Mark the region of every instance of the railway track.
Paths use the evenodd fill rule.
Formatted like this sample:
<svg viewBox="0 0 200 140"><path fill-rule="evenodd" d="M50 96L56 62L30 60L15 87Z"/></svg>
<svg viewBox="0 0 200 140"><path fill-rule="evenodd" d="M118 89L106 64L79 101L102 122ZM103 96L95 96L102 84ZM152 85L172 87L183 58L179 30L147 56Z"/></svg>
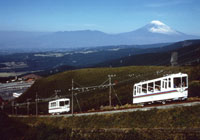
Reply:
<svg viewBox="0 0 200 140"><path fill-rule="evenodd" d="M81 116L98 115L111 114L120 113L129 112L142 111L146 111L154 109L168 109L172 108L181 107L191 106L200 105L200 101L186 101L182 102L177 102L168 104L160 105L162 104L156 105L150 105L142 107L123 109L117 110L101 111L91 112L75 113L72 115L73 114L68 114L52 115L38 115L37 117L64 117ZM10 117L35 117L34 115L29 116L27 115L10 115Z"/></svg>

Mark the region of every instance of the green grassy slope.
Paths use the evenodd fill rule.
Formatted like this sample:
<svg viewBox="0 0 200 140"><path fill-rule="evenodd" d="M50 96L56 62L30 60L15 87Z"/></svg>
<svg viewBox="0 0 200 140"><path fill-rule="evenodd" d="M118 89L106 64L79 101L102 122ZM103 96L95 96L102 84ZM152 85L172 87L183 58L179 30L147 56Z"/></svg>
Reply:
<svg viewBox="0 0 200 140"><path fill-rule="evenodd" d="M61 128L68 128L66 127L75 128L199 128L200 124L200 106L198 105L196 106L184 107L180 107L168 109L155 109L147 111L124 112L123 113L111 114L98 115L67 117L43 117L35 118L37 117L19 118L15 118L20 121L21 121L26 124L31 124L32 126L36 125L40 123L43 123Z"/></svg>
<svg viewBox="0 0 200 140"><path fill-rule="evenodd" d="M30 98L34 100L37 91L39 97L42 98L50 97L55 95L54 90L60 89L61 91L60 95L65 95L71 97L71 92L67 89L71 89L71 84L72 78L76 82L84 86L88 86L99 85L108 79L108 74L117 74L112 80L118 83L115 87L114 85L115 92L112 92L112 101L113 105L119 104L119 103L115 95L116 92L122 104L132 103L132 92L134 83L144 80L147 80L163 76L164 74L177 73L179 72L188 73L190 81L198 79L199 67L174 67L152 66L129 66L131 67L109 68L97 68L85 69L70 71L65 72L50 76L39 80L25 93L16 101L18 102L22 102L26 101L26 99ZM81 93L77 95L82 111L93 109L92 108L96 109L103 105L108 105L108 88L103 89L98 89L88 92ZM75 111L79 111L76 101L75 102ZM47 112L47 107L39 109L44 112ZM192 72L196 70L196 73ZM131 77L129 76L135 74ZM127 78L129 80L126 82ZM79 86L76 85L75 88Z"/></svg>
<svg viewBox="0 0 200 140"><path fill-rule="evenodd" d="M5 113L0 112L0 135L1 140L45 140L52 140L56 139L61 140L65 139L70 140L78 140L82 139L87 140L102 140L100 139L108 140L112 139L117 140L148 139L148 140L179 139L189 139L196 140L200 139L200 133L199 129L200 123L200 106L181 107L170 109L160 110L156 109L147 111L141 111L121 113L115 114L99 115L72 117L30 117L20 118L22 117L14 118L15 117L10 118L4 114Z"/></svg>
<svg viewBox="0 0 200 140"><path fill-rule="evenodd" d="M0 110L0 139L3 140L45 140L43 139L48 140L46 139L53 140L57 139L60 140L69 139L69 136L70 130L66 129L59 129L59 127L52 126L48 125L49 126L40 123L40 124L35 127L30 125L31 124L26 124L17 120L10 118L2 112Z"/></svg>
<svg viewBox="0 0 200 140"><path fill-rule="evenodd" d="M32 127L30 134L26 135L25 139L35 139L35 137L38 139L62 139L64 138L76 140L82 139L87 140L99 140L101 139L108 140L112 139L117 140L147 139L150 140L161 140L165 139L169 140L180 139L189 139L196 140L200 139L200 130L199 132L200 120L199 116L200 114L200 106L181 107L170 109L160 110L156 109L147 111L141 111L121 113L116 114L98 115L87 116L71 117L43 117L39 118L34 117L20 118L14 118L17 120Z"/></svg>

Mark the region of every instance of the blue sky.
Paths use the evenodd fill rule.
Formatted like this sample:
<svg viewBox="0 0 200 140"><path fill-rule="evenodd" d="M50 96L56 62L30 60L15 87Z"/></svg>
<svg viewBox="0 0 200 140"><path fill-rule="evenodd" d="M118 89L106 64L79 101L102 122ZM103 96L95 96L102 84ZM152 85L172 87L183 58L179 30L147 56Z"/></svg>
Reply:
<svg viewBox="0 0 200 140"><path fill-rule="evenodd" d="M88 29L95 30L99 30L108 33L116 33L123 32L132 31L143 26L153 20L159 20L173 28L177 30L185 33L190 34L200 35L200 0L0 0L0 30L7 30L30 31L59 31L82 30Z"/></svg>

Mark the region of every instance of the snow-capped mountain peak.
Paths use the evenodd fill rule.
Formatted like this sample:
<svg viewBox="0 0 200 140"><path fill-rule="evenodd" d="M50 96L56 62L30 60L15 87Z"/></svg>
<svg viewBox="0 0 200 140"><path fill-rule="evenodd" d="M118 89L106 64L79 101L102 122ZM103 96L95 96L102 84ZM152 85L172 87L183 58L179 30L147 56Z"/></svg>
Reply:
<svg viewBox="0 0 200 140"><path fill-rule="evenodd" d="M158 25L158 26L161 25L166 25L160 21L156 20L154 20L150 22L151 24Z"/></svg>
<svg viewBox="0 0 200 140"><path fill-rule="evenodd" d="M153 33L169 34L174 34L178 35L179 33L168 26L160 21L156 20L154 20L152 21L148 24L148 31L152 32Z"/></svg>

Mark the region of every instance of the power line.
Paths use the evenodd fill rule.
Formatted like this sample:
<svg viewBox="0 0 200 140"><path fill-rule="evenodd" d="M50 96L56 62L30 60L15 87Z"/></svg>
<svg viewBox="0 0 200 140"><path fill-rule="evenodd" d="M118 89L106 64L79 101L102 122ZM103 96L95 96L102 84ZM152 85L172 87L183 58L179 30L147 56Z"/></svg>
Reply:
<svg viewBox="0 0 200 140"><path fill-rule="evenodd" d="M88 86L84 87L84 86L72 80L72 90L71 88L72 94L72 105L73 103L73 93L74 91L78 91L75 96L78 105L80 110L81 110L81 108L78 100L76 96L81 93L86 92L92 90L105 88L109 87L109 104L111 107L111 92L112 92L111 88L113 88L113 90L120 104L122 104L121 103L117 95L115 90L114 90L113 86L116 85L116 84L112 84L111 77L107 76L110 77L102 83L103 84L92 86ZM17 107L27 105L27 111L29 114L29 105L32 104L36 104L36 116L38 113L38 103L41 102L45 102L59 98L58 97L58 92L57 90L55 90L56 94L56 97L52 97L52 96L48 98L38 98L38 96L36 92L36 97L35 102L19 103L12 103L12 109L13 115L14 113L13 109L14 109L16 114L17 114ZM118 84L117 85L132 81L139 77L144 76L142 77L149 75L148 72L147 74L143 74L135 75L132 77L121 81L117 83ZM200 50L200 48L197 48L197 49L184 53L183 53L177 57L180 58L186 55L190 54L199 50ZM189 63L199 61L200 57L198 57L194 60L186 62ZM167 59L161 63L155 64L158 65L159 65L165 62L167 62L170 60L168 59ZM190 59L189 57L178 62L180 63L186 60ZM64 95L66 96L60 96L60 98L67 97L69 97L69 95ZM74 89L74 84L78 85L80 87L75 88ZM107 84L105 83L110 82ZM73 104L72 107L73 108ZM71 110L73 111L73 109ZM73 112L71 113L73 114ZM60 89L59 91L60 92Z"/></svg>
<svg viewBox="0 0 200 140"><path fill-rule="evenodd" d="M122 104L115 90L113 86L112 87L114 92L117 99L121 106L122 106Z"/></svg>
<svg viewBox="0 0 200 140"><path fill-rule="evenodd" d="M77 104L79 108L80 112L82 112L79 102L77 96L77 94L74 94L75 98L76 98Z"/></svg>

